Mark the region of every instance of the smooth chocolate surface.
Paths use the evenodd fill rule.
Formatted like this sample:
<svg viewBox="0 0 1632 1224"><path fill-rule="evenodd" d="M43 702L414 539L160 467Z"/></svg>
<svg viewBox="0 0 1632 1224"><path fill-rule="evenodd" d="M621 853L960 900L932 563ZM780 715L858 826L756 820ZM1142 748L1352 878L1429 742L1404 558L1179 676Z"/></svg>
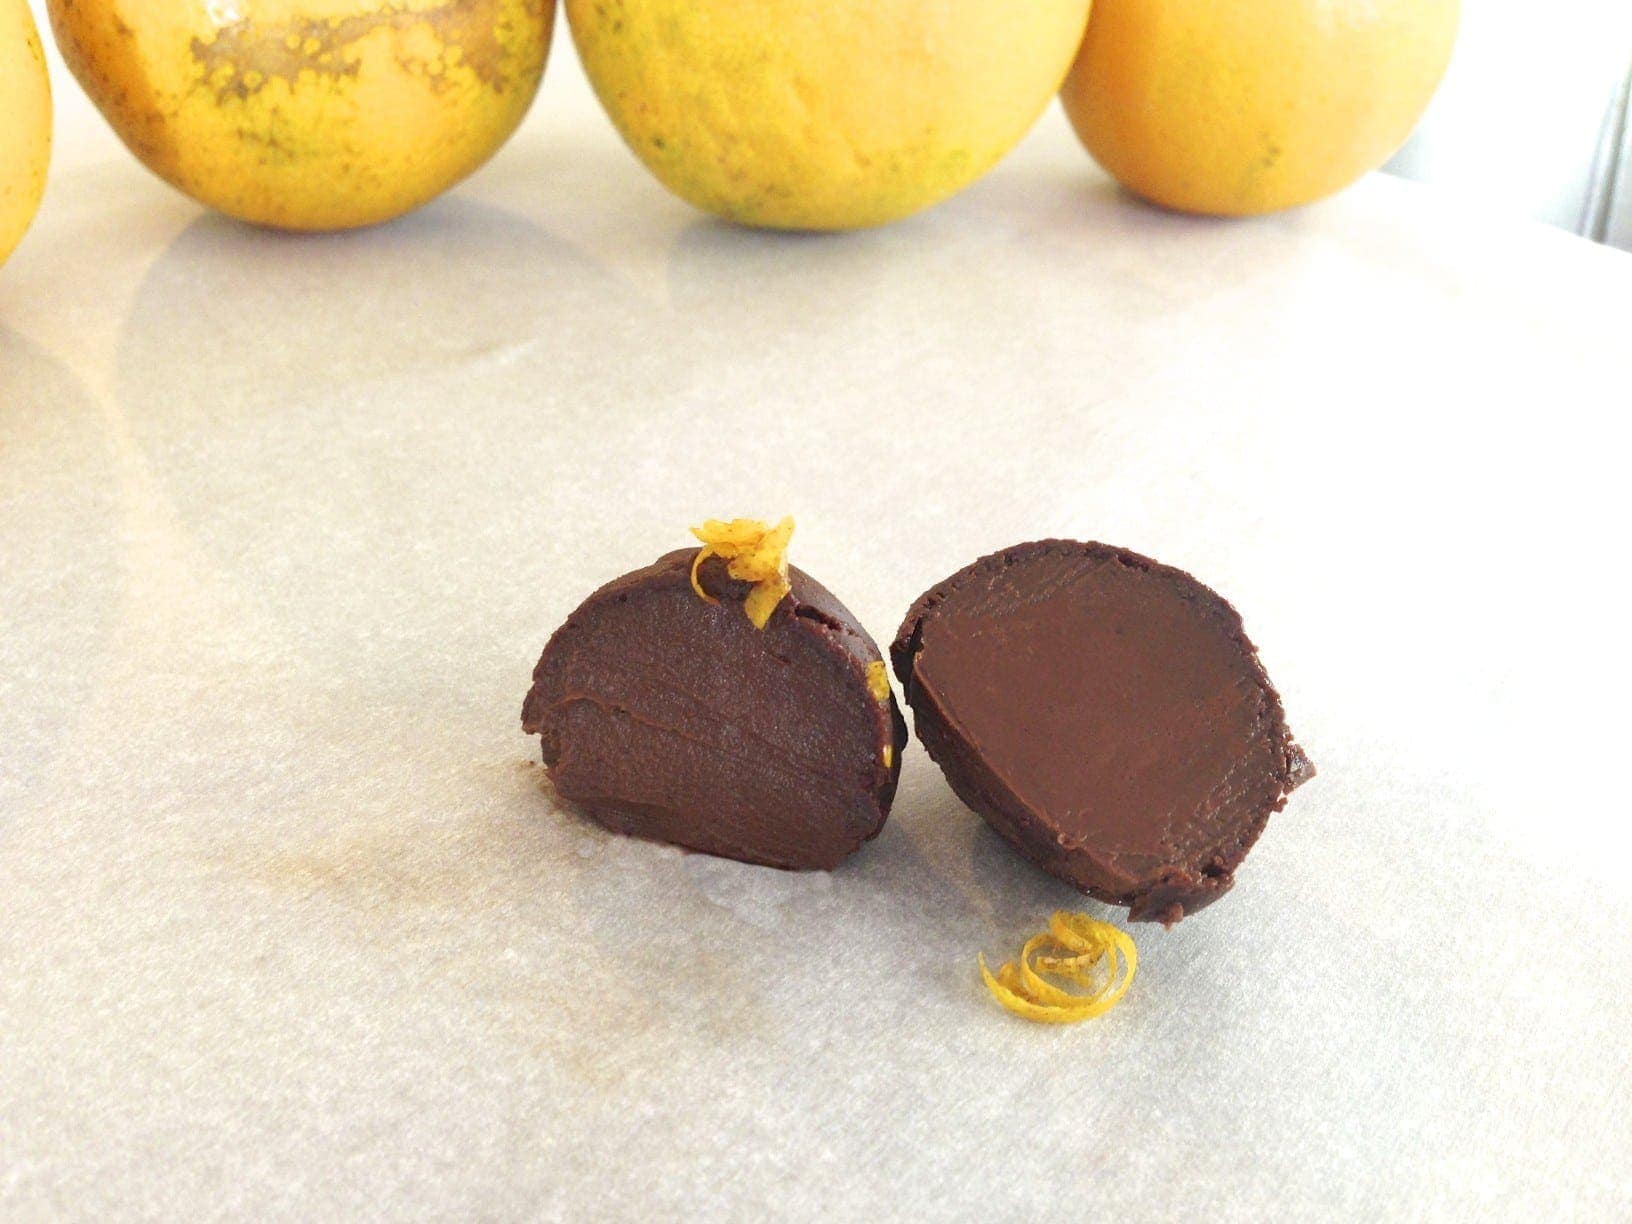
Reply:
<svg viewBox="0 0 1632 1224"><path fill-rule="evenodd" d="M961 798L1039 867L1106 902L1130 906L1130 918L1171 924L1222 896L1269 818L1314 770L1287 730L1282 707L1233 606L1192 576L1136 554L1101 544L1051 540L1018 545L979 560L927 592L911 609L890 651L920 738Z"/></svg>
<svg viewBox="0 0 1632 1224"><path fill-rule="evenodd" d="M750 585L729 578L722 558L705 560L698 578L717 603L703 601L690 586L689 571L697 550L685 548L610 583L590 596L552 637L541 656L522 713L523 730L542 736L544 763L559 795L614 831L753 863L789 869L831 869L882 829L895 792L907 731L892 693L877 697L868 677L869 664L882 668L880 649L836 598L806 574L791 568L792 591L775 609L763 631L752 626L742 606Z"/></svg>

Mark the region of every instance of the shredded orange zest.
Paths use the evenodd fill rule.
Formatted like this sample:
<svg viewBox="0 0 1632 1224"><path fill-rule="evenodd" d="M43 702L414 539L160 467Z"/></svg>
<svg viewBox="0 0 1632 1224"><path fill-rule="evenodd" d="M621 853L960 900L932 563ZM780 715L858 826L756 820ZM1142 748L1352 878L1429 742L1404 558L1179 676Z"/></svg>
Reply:
<svg viewBox="0 0 1632 1224"><path fill-rule="evenodd" d="M706 546L697 551L690 572L690 583L695 593L707 603L715 604L719 601L708 594L701 586L698 577L698 571L702 563L711 554L711 550Z"/></svg>
<svg viewBox="0 0 1632 1224"><path fill-rule="evenodd" d="M1137 952L1131 937L1117 928L1083 914L1060 911L1051 916L1049 930L1026 941L1017 963L1005 963L994 976L981 955L978 964L987 989L1007 1011L1039 1023L1073 1023L1103 1014L1124 998L1137 970ZM1083 991L1067 990L1046 978L1058 978Z"/></svg>
<svg viewBox="0 0 1632 1224"><path fill-rule="evenodd" d="M787 549L795 526L792 517L784 517L774 528L759 520L735 519L730 521L708 520L690 531L702 544L691 566L691 585L699 597L710 603L718 602L703 590L698 578L699 567L710 556L720 556L729 562L727 572L733 578L754 584L744 604L744 610L756 628L763 629L774 610L791 589L788 573Z"/></svg>
<svg viewBox="0 0 1632 1224"><path fill-rule="evenodd" d="M875 660L866 666L866 681L870 692L874 700L882 704L888 701L890 693L886 664L881 660Z"/></svg>

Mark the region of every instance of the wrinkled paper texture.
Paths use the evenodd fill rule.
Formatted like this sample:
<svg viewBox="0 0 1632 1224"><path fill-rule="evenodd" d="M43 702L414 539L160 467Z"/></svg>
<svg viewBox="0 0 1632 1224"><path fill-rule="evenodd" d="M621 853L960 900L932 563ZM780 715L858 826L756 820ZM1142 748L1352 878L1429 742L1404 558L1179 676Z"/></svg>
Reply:
<svg viewBox="0 0 1632 1224"><path fill-rule="evenodd" d="M818 238L744 233L691 212L648 180L597 113L563 48L530 124L486 171L416 217L352 236L280 237L206 215L147 176L90 122L67 130L47 208L0 287L0 1217L44 1217L929 1219L1624 1218L1632 1208L1625 789L1624 450L1605 443L1628 403L1632 261L1535 226L1481 222L1450 197L1376 178L1326 206L1250 223L1209 223L1142 208L1097 176L1056 113L990 178L947 206L880 232ZM1067 1031L1028 1026L994 1007L975 971L1079 897L1027 866L958 802L915 742L884 834L833 875L788 875L617 839L557 806L517 716L546 635L599 583L679 545L704 516L798 516L794 561L829 585L883 642L920 591L987 550L1045 535L1107 539L1191 570L1237 603L1320 774L1271 824L1228 899L1170 932L1139 927L1140 977L1114 1013Z"/></svg>

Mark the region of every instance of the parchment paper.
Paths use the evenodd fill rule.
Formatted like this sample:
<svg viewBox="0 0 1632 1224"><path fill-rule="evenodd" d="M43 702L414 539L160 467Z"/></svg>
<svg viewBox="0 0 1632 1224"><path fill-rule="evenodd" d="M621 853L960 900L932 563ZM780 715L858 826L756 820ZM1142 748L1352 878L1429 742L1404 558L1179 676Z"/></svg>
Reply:
<svg viewBox="0 0 1632 1224"><path fill-rule="evenodd" d="M417 217L350 237L277 237L206 215L149 178L79 111L38 229L0 277L0 1218L910 1219L1623 1218L1632 1213L1624 561L1632 260L1535 226L1484 222L1463 202L1379 178L1320 208L1249 223L1168 216L1125 199L1091 168L1056 113L984 184L916 221L852 237L777 237L724 228L667 197L625 153L578 81L564 39L534 118L488 170ZM555 806L517 712L545 637L596 584L678 545L704 515L797 516L794 554L885 640L919 591L989 549L1048 534L1115 541L1192 570L1238 604L1320 774L1272 823L1228 899L1170 932L1140 926L1141 973L1124 1006L1078 1029L1033 1028L995 1009L977 981L975 951L1002 956L1075 894L1034 872L959 804L916 743L886 832L834 875L787 875L616 839Z"/></svg>

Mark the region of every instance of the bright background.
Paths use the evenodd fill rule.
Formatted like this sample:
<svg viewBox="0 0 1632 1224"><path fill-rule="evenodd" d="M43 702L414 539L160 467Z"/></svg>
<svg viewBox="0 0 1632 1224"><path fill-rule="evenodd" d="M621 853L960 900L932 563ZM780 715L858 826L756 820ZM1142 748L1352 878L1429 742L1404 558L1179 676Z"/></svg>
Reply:
<svg viewBox="0 0 1632 1224"><path fill-rule="evenodd" d="M722 224L673 200L619 144L585 90L564 37L528 128L473 180L411 218L342 237L276 234L211 216L140 169L62 78L63 139L50 199L0 281L0 1219L665 1219L1045 1219L1114 1210L1119 1220L1632 1220L1632 823L1625 819L1625 463L1632 259L1516 213L1567 219L1623 56L1607 4L1481 6L1426 141L1446 142L1444 190L1375 174L1327 204L1239 224L1159 212L1113 190L1053 112L998 171L953 201L901 224L835 239L766 235ZM1043 535L1112 540L1191 570L1237 603L1321 775L1269 827L1229 900L1168 933L1142 929L1135 991L1089 1030L1037 1032L991 1007L974 968L1082 897L1033 870L959 802L916 744L884 834L836 874L791 876L616 839L554 807L517 714L538 649L587 590L675 545L707 514L797 516L796 557L884 638L916 595L981 552Z"/></svg>

